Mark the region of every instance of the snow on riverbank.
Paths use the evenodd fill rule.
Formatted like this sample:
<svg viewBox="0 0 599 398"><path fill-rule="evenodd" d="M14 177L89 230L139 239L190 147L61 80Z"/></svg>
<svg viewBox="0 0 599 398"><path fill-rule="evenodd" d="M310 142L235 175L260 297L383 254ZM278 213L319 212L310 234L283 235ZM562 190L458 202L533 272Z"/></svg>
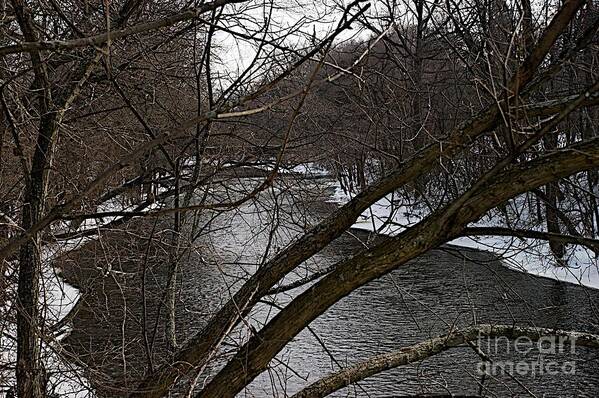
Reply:
<svg viewBox="0 0 599 398"><path fill-rule="evenodd" d="M53 331L53 337L42 342L42 360L48 376L48 397L61 397L76 398L93 397L92 389L85 377L83 369L73 364L71 360L62 358L62 351L60 341L70 334L71 328L69 322L64 322L65 317L71 312L81 297L80 291L67 283L60 275L61 270L54 267L53 262L59 256L79 248L95 238L94 234L88 237L80 237L47 244L40 249L42 268L40 298L47 328L59 323L64 323L59 330ZM4 364L16 364L16 325L12 322L6 322L2 327L0 338L0 362ZM0 371L0 397L3 397L9 387L16 385L14 370ZM100 220L90 219L83 222L77 227L78 231L96 230L103 225L115 219L117 217L105 217ZM98 212L123 211L129 208L114 200L98 206ZM15 313L10 302L6 302L1 314ZM58 226L54 232L68 232L69 223ZM14 297L16 290L16 286L12 285L6 290L11 290ZM14 268L6 272L11 273L17 272ZM16 268L16 263L11 265Z"/></svg>
<svg viewBox="0 0 599 398"><path fill-rule="evenodd" d="M68 315L80 298L80 293L78 289L66 283L60 275L61 270L53 266L54 259L61 255L78 249L87 243L95 239L97 235L93 234L85 237L79 237L63 240L45 245L41 250L43 269L43 293L45 300L45 306L50 313L46 315L46 319L50 319L53 323L62 321L64 317ZM81 232L92 231L98 231L100 227L109 223L117 219L119 217L109 216L98 219L86 219L77 226L77 231ZM97 212L101 213L106 212L114 212L132 210L135 206L126 206L117 199L113 199L97 207ZM74 232L69 229L69 224L65 224L59 227L60 231L56 230L53 232ZM60 338L64 338L69 332L69 326L65 325L59 334ZM148 210L158 207L158 204L155 203L147 207Z"/></svg>
<svg viewBox="0 0 599 398"><path fill-rule="evenodd" d="M598 264L594 254L584 248L570 245L567 259L569 267L557 267L546 242L505 237L491 237L483 237L454 239L451 244L494 252L503 258L506 265L519 271L563 281L599 288ZM75 250L96 237L75 238L46 245L41 250L43 267L42 278L42 295L47 326L60 322L69 314L80 298L79 290L65 282L60 276L60 271L52 266L53 260L60 255ZM55 339L44 342L43 347L44 364L48 372L50 390L59 397L80 398L94 396L82 369L61 358L61 341L70 331L70 325L66 322L55 335ZM403 203L391 194L374 203L358 218L352 227L389 235L395 235L422 220L427 213L424 209L412 203ZM313 163L281 168L280 173L302 177L328 177L323 183L334 190L329 200L342 205L351 199L331 177L327 170ZM16 363L16 328L13 322L2 326L0 337L0 363ZM112 217L86 220L77 227L78 231L95 230L116 218ZM2 387L15 385L14 370L0 370L0 397L2 397ZM501 215L497 213L483 219L475 226L499 226L506 225ZM97 212L123 211L132 209L115 200L97 208ZM0 315L14 313L14 309L8 309L12 303L7 302L4 308L0 308ZM530 218L528 214L519 214L513 226L518 228L518 220L525 221ZM67 232L69 225L65 223L54 232ZM157 202L147 209L160 206ZM8 286L14 290L17 286Z"/></svg>
<svg viewBox="0 0 599 398"><path fill-rule="evenodd" d="M584 247L568 245L566 260L569 267L557 266L548 245L545 241L507 237L489 236L465 237L452 240L450 244L493 252L500 256L506 265L516 270L535 275L592 287L599 288L599 261L592 252ZM392 194L383 198L375 203L361 215L352 227L388 235L395 235L418 222L426 215L425 211L415 213L413 205L398 205L396 199ZM502 226L502 218L498 213L480 221L471 226L483 227ZM330 201L336 203L343 204L350 200L350 196L343 192L338 183L334 183L335 191ZM519 219L526 220L526 214L521 214Z"/></svg>
<svg viewBox="0 0 599 398"><path fill-rule="evenodd" d="M599 288L599 265L592 252L585 247L575 246L570 246L566 255L568 267L560 266L555 263L547 243L533 240L524 241L517 238L493 237L465 237L452 240L451 244L495 252L502 257L504 263L512 268L524 272L561 281L584 285L590 287Z"/></svg>
<svg viewBox="0 0 599 398"><path fill-rule="evenodd" d="M70 333L70 327L67 322L62 328L41 343L41 357L48 377L47 386L48 397L61 397L76 398L93 397L90 386L84 376L83 370L62 357L60 340ZM60 321L69 313L80 298L79 290L66 283L51 266L51 261L58 255L66 250L73 250L84 242L82 238L76 241L72 241L49 245L42 248L41 253L43 265L40 283L41 287L40 297L43 303L42 309L45 313L46 327L49 327ZM0 361L4 364L16 364L16 324L10 321L3 324L2 333L0 337ZM0 371L0 397L5 396L9 388L16 386L14 370L10 369ZM14 308L11 308L11 302L6 302L2 312L7 314L14 313ZM15 292L17 286L9 286L8 290Z"/></svg>

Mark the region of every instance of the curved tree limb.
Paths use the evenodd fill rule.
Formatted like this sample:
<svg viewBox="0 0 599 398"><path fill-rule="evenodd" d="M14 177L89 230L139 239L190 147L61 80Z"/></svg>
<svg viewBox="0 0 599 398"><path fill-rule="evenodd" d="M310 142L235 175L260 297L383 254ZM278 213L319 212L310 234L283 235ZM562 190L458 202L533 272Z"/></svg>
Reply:
<svg viewBox="0 0 599 398"><path fill-rule="evenodd" d="M502 227L468 227L463 230L463 236L510 236L520 238L551 240L557 241L565 243L582 245L594 251L599 250L599 240L582 236L577 236L541 231L522 229L517 229Z"/></svg>
<svg viewBox="0 0 599 398"><path fill-rule="evenodd" d="M357 255L337 265L335 271L326 276L295 299L243 347L238 353L212 380L198 396L205 397L233 396L240 391L267 367L272 358L299 332L336 302L364 284L385 274L424 253L460 235L465 226L481 217L485 212L512 197L560 178L599 166L599 137L570 147L525 163L518 164L498 175L496 179L477 189L476 193L467 192L468 199L458 212L450 212L449 217L443 209L432 214L424 220L395 237L389 239L370 250Z"/></svg>
<svg viewBox="0 0 599 398"><path fill-rule="evenodd" d="M305 234L297 241L282 251L256 272L212 318L204 328L188 341L176 355L173 365L161 368L157 374L148 375L130 397L160 397L181 373L185 373L206 360L208 353L212 352L233 318L237 317L237 307L242 306L250 310L256 302L251 303L250 294L258 289L255 297L262 297L284 276L298 265L322 249L351 226L359 215L371 205L389 192L400 188L431 169L439 158L457 153L473 140L496 127L500 122L500 110L498 105L492 105L471 119L457 126L449 135L442 145L434 144L426 147L388 176L366 189L352 200ZM559 35L568 25L570 21L584 2L580 0L569 0L559 11L541 37L537 45L508 85L515 92L522 91L532 79L537 69ZM237 374L227 376L233 378L245 378L244 372L236 369ZM236 389L235 383L230 383L231 392ZM326 281L336 273L325 276ZM223 396L216 392L215 396Z"/></svg>
<svg viewBox="0 0 599 398"><path fill-rule="evenodd" d="M345 387L384 371L423 360L455 347L474 341L482 337L490 338L499 337L506 337L510 339L517 339L524 336L532 341L536 341L545 336L558 337L563 344L572 344L592 348L599 348L599 335L568 331L534 327L522 327L510 325L486 325L482 324L455 331L388 353L378 355L329 375L315 382L292 396L292 398L319 398L324 397Z"/></svg>

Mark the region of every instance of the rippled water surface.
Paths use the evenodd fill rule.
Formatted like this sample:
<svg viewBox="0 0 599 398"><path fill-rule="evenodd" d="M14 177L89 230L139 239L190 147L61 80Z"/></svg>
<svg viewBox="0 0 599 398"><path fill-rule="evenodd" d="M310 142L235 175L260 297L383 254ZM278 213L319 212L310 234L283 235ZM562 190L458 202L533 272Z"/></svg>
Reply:
<svg viewBox="0 0 599 398"><path fill-rule="evenodd" d="M432 252L359 289L336 304L301 333L278 356L270 368L247 387L241 396L280 397L289 395L330 372L377 354L388 352L446 332L453 325L464 326L476 323L502 323L599 332L599 291L527 275L508 269L488 253L448 246ZM73 322L74 330L65 343L88 364L111 376L107 379L90 375L100 395L115 396L134 386L134 380L142 375L148 362L142 337L144 308L141 292L143 254L135 260L128 258L134 253L144 253L148 242L138 237L152 225L130 227L126 233L110 235L65 260L65 276L85 292L85 303ZM210 226L220 232L199 238L191 252L182 259L177 320L180 341L196 332L264 258L279 250L303 228L333 208L322 200L331 192L325 190L316 202L280 196L274 199L280 206L280 212L268 211L264 204L247 204L238 212L221 215ZM596 352L579 347L573 352L541 356L535 349L526 356L507 355L506 348L513 350L513 345L482 342L484 349L497 361L514 360L526 363L553 361L560 365L575 363L575 374L550 375L539 371L518 375L515 380L501 372L483 380L476 370L481 358L469 347L456 348L417 364L387 371L339 392L338 396L394 396L424 394L462 394L494 396L540 396L551 397L596 396L599 386L599 364ZM152 249L146 273L146 333L152 337L157 354L164 349L163 313L157 311L166 279L165 250ZM284 282L307 276L313 271L327 267L380 239L362 231L350 230ZM276 313L276 308L263 303L252 313L255 327ZM248 329L237 329L223 347L222 356L247 337ZM275 304L281 307L302 290L298 289L274 297ZM107 252L111 254L111 269L119 272L107 277L97 268L106 267ZM199 378L200 385L220 364L216 364ZM160 354L152 360L158 364L167 354ZM182 380L180 392L188 381ZM166 246L166 239L156 239ZM280 226L275 234L274 225Z"/></svg>

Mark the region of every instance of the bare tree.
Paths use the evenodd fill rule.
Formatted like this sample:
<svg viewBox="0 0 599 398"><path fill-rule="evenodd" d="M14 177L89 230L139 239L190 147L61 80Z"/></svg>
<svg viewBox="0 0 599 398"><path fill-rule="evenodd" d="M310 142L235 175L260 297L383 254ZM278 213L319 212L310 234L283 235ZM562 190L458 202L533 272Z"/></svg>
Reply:
<svg viewBox="0 0 599 398"><path fill-rule="evenodd" d="M334 304L364 285L457 238L495 235L547 241L560 266L568 267L566 248L574 244L599 253L596 187L599 149L596 127L599 83L595 72L598 19L594 3L567 0L557 8L548 3L540 5L547 15L538 15L530 2L475 1L472 5L447 1L382 2L378 8L359 0L343 6L324 4L336 11L334 20L325 20L323 9L296 18L291 4L237 0L205 2L122 1L114 2L29 2L14 0L2 7L0 160L6 165L1 170L1 287L16 286L16 293L0 296L3 317L16 319L16 388L18 397L43 397L50 392L49 356L59 355L60 361L84 367L93 384L113 394L156 398L171 393L213 397L236 396L266 369L284 347ZM182 326L183 289L187 276L182 264L205 262L204 256L217 256L206 242L235 232L226 217L246 211L252 205L257 218L267 213L267 228L251 234L267 236L250 271L235 253L236 275L221 274L233 280L203 326ZM56 335L87 304L99 301L91 287L65 317L53 317L47 301L46 273L57 264L77 263L71 271L87 283L110 284L114 297L104 298L105 311L96 307L92 317L118 319L120 337L92 350L97 363L118 363L123 383L118 387L87 358L64 349ZM300 391L297 396L323 396L383 370L431 357L458 344L470 344L475 334L537 338L552 332L538 328L475 325L342 370ZM390 195L419 202L422 217L398 233L322 270L302 267L344 233L376 202ZM294 166L318 159L319 167L336 170L352 198L320 220L302 213L295 202L318 196L301 180L292 180ZM475 225L483 216L497 213L505 215L505 225L489 227ZM266 302L277 314L263 324L254 318L255 311ZM597 348L597 335L560 331L567 338L579 337L588 347ZM282 213L299 233L282 239ZM524 226L508 205L518 198L517 207L529 215ZM282 307L277 300L298 287L306 288ZM351 27L364 29L352 42L341 43ZM242 249L260 247L249 236ZM237 69L225 64L235 61L234 50L241 59ZM62 260L48 254L58 246ZM207 378L205 371L213 365L218 370ZM234 333L246 333L239 342Z"/></svg>

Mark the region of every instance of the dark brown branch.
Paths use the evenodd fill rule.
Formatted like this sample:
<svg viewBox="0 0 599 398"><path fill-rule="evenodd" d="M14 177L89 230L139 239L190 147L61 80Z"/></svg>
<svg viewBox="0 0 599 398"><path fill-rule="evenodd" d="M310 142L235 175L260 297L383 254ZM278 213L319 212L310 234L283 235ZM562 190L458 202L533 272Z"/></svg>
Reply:
<svg viewBox="0 0 599 398"><path fill-rule="evenodd" d="M560 112L568 104L576 100L578 94L566 97L560 98L532 104L524 105L516 109L518 113L522 112L524 114L518 117L527 117L550 116ZM595 93L584 99L579 105L581 107L585 107L599 105L599 93Z"/></svg>
<svg viewBox="0 0 599 398"><path fill-rule="evenodd" d="M582 245L594 251L599 250L599 240L582 236L578 236L547 232L522 229L515 229L503 227L468 227L463 230L463 236L510 236L520 238L551 240L557 241L565 243Z"/></svg>
<svg viewBox="0 0 599 398"><path fill-rule="evenodd" d="M305 285L318 279L328 274L334 270L334 266L332 266L325 269L315 272L307 277L300 279L285 285L279 286L268 291L265 295L273 295L292 290Z"/></svg>

